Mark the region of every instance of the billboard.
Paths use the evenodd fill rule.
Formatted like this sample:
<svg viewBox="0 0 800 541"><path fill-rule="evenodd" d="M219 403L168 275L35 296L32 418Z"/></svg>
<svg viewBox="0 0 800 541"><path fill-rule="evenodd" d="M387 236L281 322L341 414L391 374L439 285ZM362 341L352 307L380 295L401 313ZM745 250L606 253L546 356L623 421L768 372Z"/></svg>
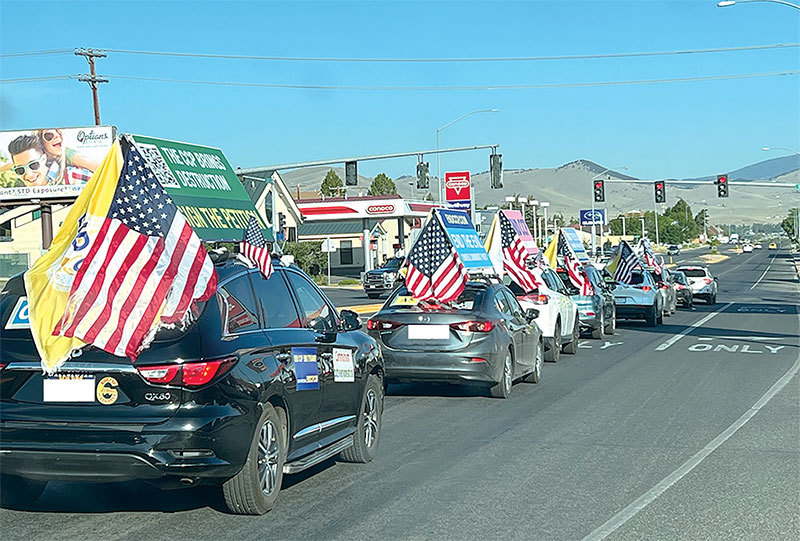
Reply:
<svg viewBox="0 0 800 541"><path fill-rule="evenodd" d="M606 225L606 213L605 209L582 209L580 212L580 223L582 226L595 225Z"/></svg>
<svg viewBox="0 0 800 541"><path fill-rule="evenodd" d="M114 126L92 126L72 128L49 128L0 132L0 201L15 201L22 202L33 199L75 199L114 143L116 133Z"/></svg>
<svg viewBox="0 0 800 541"><path fill-rule="evenodd" d="M236 241L241 240L251 215L256 217L267 241L275 241L272 224L267 224L255 209L253 202L220 149L186 143L133 135L135 145L188 222L203 241Z"/></svg>

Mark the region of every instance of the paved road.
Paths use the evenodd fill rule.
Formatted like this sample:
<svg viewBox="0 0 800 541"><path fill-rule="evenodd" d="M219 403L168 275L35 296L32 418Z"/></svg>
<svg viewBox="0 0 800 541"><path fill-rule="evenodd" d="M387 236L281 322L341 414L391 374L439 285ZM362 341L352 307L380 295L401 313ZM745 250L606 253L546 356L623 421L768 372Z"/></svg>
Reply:
<svg viewBox="0 0 800 541"><path fill-rule="evenodd" d="M788 253L761 251L733 256L713 267L720 280L719 304L677 313L656 330L628 322L606 341L583 340L578 354L544 367L542 384L515 384L510 400L494 400L457 387L412 385L392 386L386 399L383 434L378 459L365 466L330 461L300 475L287 477L276 509L262 518L225 515L219 496L209 487L163 493L140 483L96 485L53 483L32 509L0 511L2 531L5 539L158 539L184 537L203 539L387 539L391 538L492 539L698 539L750 538L759 540L800 538L800 404L800 377L789 378L799 361L798 286Z"/></svg>

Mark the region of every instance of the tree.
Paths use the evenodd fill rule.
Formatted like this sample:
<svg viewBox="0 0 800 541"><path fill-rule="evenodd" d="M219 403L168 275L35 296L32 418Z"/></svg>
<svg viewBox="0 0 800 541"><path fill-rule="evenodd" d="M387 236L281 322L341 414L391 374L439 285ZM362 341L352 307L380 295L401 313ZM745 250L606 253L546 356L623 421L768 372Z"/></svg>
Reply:
<svg viewBox="0 0 800 541"><path fill-rule="evenodd" d="M327 253L321 251L321 242L307 241L302 242L286 242L283 247L283 253L289 255L293 255L296 263L300 268L310 275L314 276L322 274L327 268Z"/></svg>
<svg viewBox="0 0 800 541"><path fill-rule="evenodd" d="M397 194L397 189L395 183L385 173L379 173L373 180L368 191L368 195L373 196L380 196Z"/></svg>
<svg viewBox="0 0 800 541"><path fill-rule="evenodd" d="M790 238L794 238L796 234L794 230L795 220L795 214L800 212L800 209L795 208L790 211L788 215L781 223L781 227L784 231Z"/></svg>
<svg viewBox="0 0 800 541"><path fill-rule="evenodd" d="M337 175L333 169L330 169L323 180L321 186L320 191L324 197L340 196L344 193L344 189L342 179Z"/></svg>

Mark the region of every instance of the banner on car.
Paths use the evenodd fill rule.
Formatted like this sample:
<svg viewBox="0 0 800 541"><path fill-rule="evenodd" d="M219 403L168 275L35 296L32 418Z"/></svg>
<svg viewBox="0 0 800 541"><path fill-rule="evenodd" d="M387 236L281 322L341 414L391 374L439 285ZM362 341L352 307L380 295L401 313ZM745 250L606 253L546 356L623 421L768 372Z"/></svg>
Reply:
<svg viewBox="0 0 800 541"><path fill-rule="evenodd" d="M27 201L53 199L76 199L115 141L116 129L112 126L66 127L10 131L0 131L0 201L23 203Z"/></svg>
<svg viewBox="0 0 800 541"><path fill-rule="evenodd" d="M576 229L572 228L562 228L560 231L572 251L581 263L590 263L590 258L585 249Z"/></svg>
<svg viewBox="0 0 800 541"><path fill-rule="evenodd" d="M216 148L143 136L133 135L136 146L193 229L203 241L240 241L251 217L255 216L267 241L275 241L272 225L266 223L256 210L252 201L221 150Z"/></svg>
<svg viewBox="0 0 800 541"><path fill-rule="evenodd" d="M476 271L493 273L493 265L466 211L443 209L438 209L434 211L439 215L442 224L459 256L465 268L471 272Z"/></svg>

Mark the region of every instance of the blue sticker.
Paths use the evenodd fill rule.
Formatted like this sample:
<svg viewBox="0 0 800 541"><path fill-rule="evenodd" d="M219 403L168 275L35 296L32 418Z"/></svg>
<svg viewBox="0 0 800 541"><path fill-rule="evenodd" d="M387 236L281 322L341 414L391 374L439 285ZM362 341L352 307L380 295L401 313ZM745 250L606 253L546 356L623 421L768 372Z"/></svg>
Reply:
<svg viewBox="0 0 800 541"><path fill-rule="evenodd" d="M310 347L294 347L291 351L295 375L297 382L297 390L310 390L319 389L319 372L316 352L316 348Z"/></svg>
<svg viewBox="0 0 800 541"><path fill-rule="evenodd" d="M26 329L30 328L28 304L27 297L23 296L18 299L18 300L5 326L5 329Z"/></svg>

